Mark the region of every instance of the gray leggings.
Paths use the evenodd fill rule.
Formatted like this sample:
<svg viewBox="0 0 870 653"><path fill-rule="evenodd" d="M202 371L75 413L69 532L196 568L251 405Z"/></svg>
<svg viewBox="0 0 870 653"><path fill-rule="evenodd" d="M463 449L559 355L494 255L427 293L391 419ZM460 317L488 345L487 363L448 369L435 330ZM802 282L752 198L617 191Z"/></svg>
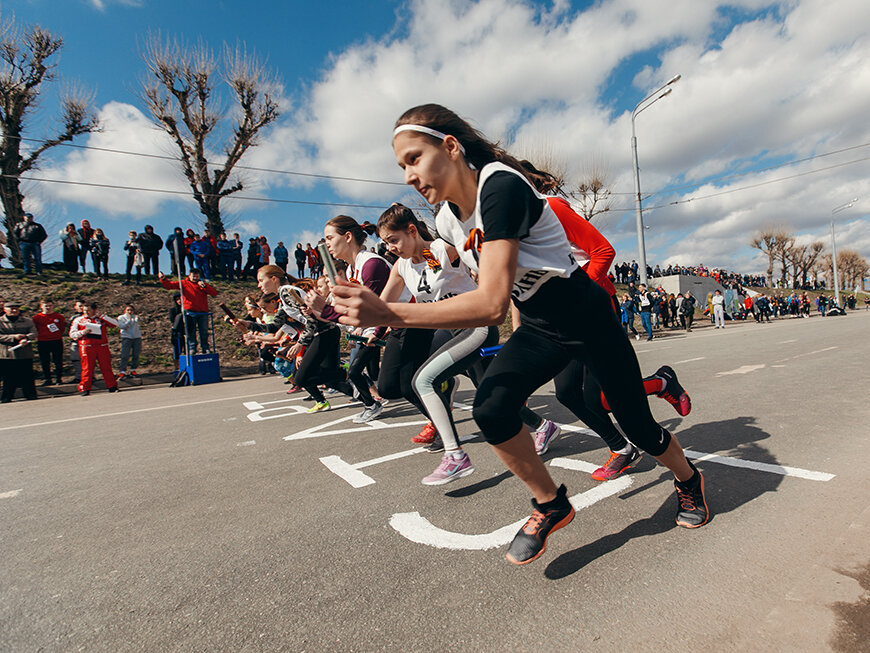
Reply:
<svg viewBox="0 0 870 653"><path fill-rule="evenodd" d="M139 363L139 357L141 352L142 338L121 338L120 367L120 372L126 372L128 361L131 361L131 369L136 370Z"/></svg>
<svg viewBox="0 0 870 653"><path fill-rule="evenodd" d="M441 438L447 451L459 449L459 445L449 401L445 402L439 391L443 383L466 370L480 360L479 350L483 347L494 345L498 342L498 328L486 326L450 331L451 339L440 347L423 363L414 376L412 383L413 387ZM444 334L443 329L436 333L435 339Z"/></svg>

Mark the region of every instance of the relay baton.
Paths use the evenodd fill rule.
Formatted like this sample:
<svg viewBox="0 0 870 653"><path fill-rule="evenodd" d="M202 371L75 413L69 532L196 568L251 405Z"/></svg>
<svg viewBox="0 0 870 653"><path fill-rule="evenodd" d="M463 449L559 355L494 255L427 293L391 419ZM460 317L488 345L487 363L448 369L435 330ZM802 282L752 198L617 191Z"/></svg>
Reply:
<svg viewBox="0 0 870 653"><path fill-rule="evenodd" d="M236 320L236 316L232 310L228 308L226 304L222 302L218 303L218 305L231 320Z"/></svg>
<svg viewBox="0 0 870 653"><path fill-rule="evenodd" d="M356 342L367 343L369 338L365 336L360 336L349 334L346 337L347 340ZM371 343L377 346L386 346L386 341L377 339Z"/></svg>
<svg viewBox="0 0 870 653"><path fill-rule="evenodd" d="M333 285L337 285L337 271L334 262L326 244L322 243L317 245L317 250L322 262L323 262L326 273L329 280Z"/></svg>
<svg viewBox="0 0 870 653"><path fill-rule="evenodd" d="M480 353L481 357L486 357L493 356L501 349L503 345L495 345L497 346L486 347L480 349Z"/></svg>

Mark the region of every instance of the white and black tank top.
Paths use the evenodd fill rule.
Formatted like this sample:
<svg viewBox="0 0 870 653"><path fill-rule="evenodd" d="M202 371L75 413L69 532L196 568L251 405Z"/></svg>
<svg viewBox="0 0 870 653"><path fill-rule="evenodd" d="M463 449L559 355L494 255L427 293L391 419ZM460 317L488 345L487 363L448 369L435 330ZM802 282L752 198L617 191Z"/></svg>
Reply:
<svg viewBox="0 0 870 653"><path fill-rule="evenodd" d="M464 222L459 219L457 207L445 202L436 217L436 225L439 235L457 248L463 262L473 271L478 272L479 247L482 242L504 239L519 239L519 247L512 296L518 302L528 301L549 279L557 277L567 278L579 267L574 258L563 227L544 196L536 191L523 175L505 164L493 162L480 169L476 203L473 214ZM473 239L466 250L470 235Z"/></svg>
<svg viewBox="0 0 870 653"><path fill-rule="evenodd" d="M439 238L430 243L428 249L431 257L419 263L414 263L409 259L399 259L394 265L397 272L402 278L417 303L434 302L474 290L477 286L471 277L469 269L460 258L455 266L450 260L446 243Z"/></svg>

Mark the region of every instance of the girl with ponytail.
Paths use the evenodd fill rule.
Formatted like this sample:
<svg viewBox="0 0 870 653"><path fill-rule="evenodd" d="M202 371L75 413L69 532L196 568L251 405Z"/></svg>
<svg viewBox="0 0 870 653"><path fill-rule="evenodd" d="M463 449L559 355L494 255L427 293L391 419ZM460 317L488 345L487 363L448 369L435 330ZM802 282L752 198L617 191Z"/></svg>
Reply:
<svg viewBox="0 0 870 653"><path fill-rule="evenodd" d="M533 440L520 417L521 408L536 389L556 377L572 359L584 362L599 381L613 414L628 439L673 471L678 499L676 524L693 529L708 521L703 478L685 456L677 439L654 421L648 405L637 358L618 321L607 293L590 279L574 259L566 234L545 196L538 192L518 161L490 142L453 112L438 105L424 105L405 112L395 124L393 150L406 179L431 205L442 203L435 222L440 237L455 246L463 262L479 274L477 289L441 301L421 304L387 303L362 287L340 284L333 290L336 311L342 313L341 322L354 326L379 325L426 328L468 328L502 324L512 301L523 319L489 367L475 395L473 415L482 433L502 461L533 493L533 514L515 536L505 557L516 565L530 563L545 552L548 535L570 523L575 515L564 485L557 487L535 450Z"/></svg>

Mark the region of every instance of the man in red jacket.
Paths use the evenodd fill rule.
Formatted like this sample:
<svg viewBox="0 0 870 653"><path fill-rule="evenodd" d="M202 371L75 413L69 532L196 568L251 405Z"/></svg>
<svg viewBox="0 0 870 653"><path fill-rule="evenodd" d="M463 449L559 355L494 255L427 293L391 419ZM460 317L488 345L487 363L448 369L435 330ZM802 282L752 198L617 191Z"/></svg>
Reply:
<svg viewBox="0 0 870 653"><path fill-rule="evenodd" d="M66 320L62 315L53 311L53 302L48 299L43 299L40 303L41 311L32 317L37 329L37 347L42 367L44 380L41 386L49 386L53 385L51 373L51 363L54 362L57 384L62 384L63 348L63 337L66 326Z"/></svg>
<svg viewBox="0 0 870 653"><path fill-rule="evenodd" d="M182 299L182 307L187 328L187 335L191 353L196 353L196 332L199 332L200 345L203 353L208 353L209 349L208 329L209 325L209 311L208 296L216 296L218 290L200 279L200 270L193 268L186 278L181 280L180 284ZM161 272L158 276L163 287L167 289L179 289L179 281L169 281Z"/></svg>
<svg viewBox="0 0 870 653"><path fill-rule="evenodd" d="M117 379L112 370L111 357L106 334L107 328L118 326L117 320L97 313L97 303L89 303L84 306L83 314L72 321L69 334L71 338L79 343L79 347L82 369L79 390L82 396L89 396L96 365L99 364L108 392L118 392Z"/></svg>

